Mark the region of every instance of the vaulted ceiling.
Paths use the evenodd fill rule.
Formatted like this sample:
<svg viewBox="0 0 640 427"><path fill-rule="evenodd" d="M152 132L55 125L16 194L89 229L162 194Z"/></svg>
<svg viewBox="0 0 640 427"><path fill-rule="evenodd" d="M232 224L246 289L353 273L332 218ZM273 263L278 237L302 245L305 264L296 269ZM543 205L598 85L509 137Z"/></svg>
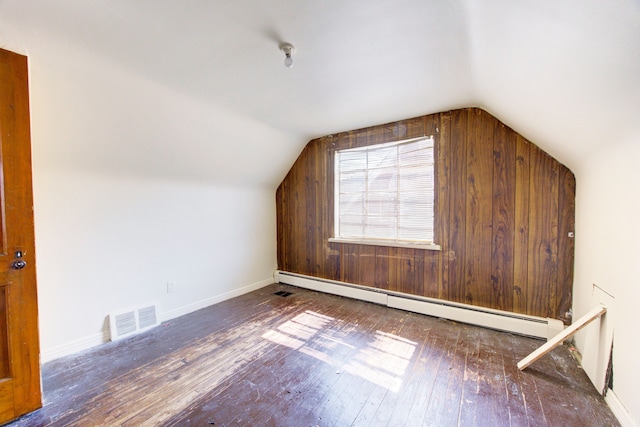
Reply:
<svg viewBox="0 0 640 427"><path fill-rule="evenodd" d="M137 84L165 90L168 95L149 101L122 102L98 87L107 77L90 80L95 67L74 75L66 84L93 90L94 104L110 103L128 111L121 118L135 138L113 135L108 149L122 153L115 161L133 167L145 156L149 168L170 170L177 157L184 156L184 169L207 177L207 168L218 158L225 179L276 186L306 142L313 137L471 105L484 108L571 168L578 168L582 154L595 148L640 135L640 0L568 0L564 1L504 0L233 0L137 0L0 0L0 45L30 55L35 120L45 121L45 101L37 101L38 91L63 81L68 71L44 72L58 61L77 64L95 61L109 75L125 75ZM285 69L279 43L295 44L294 68ZM172 104L172 95L178 105L158 112L156 103ZM69 142L69 150L82 150L81 144Z"/></svg>

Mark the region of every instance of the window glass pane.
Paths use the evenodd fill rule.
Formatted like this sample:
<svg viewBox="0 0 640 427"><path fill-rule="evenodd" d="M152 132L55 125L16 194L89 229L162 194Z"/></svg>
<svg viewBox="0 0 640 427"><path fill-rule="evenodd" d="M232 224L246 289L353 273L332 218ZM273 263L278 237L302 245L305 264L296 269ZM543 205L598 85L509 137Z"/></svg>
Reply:
<svg viewBox="0 0 640 427"><path fill-rule="evenodd" d="M398 145L399 151L401 156L407 153L416 152L426 155L433 161L433 137L414 141L409 143Z"/></svg>
<svg viewBox="0 0 640 427"><path fill-rule="evenodd" d="M389 238L389 232L395 232L397 219L394 217L368 217L366 220L366 237L371 238Z"/></svg>
<svg viewBox="0 0 640 427"><path fill-rule="evenodd" d="M397 191L397 169L395 166L392 168L388 168L368 170L367 173L367 190L371 192L382 191Z"/></svg>
<svg viewBox="0 0 640 427"><path fill-rule="evenodd" d="M394 167L397 163L398 152L396 146L383 148L373 149L368 150L368 163L367 165L368 169L392 167Z"/></svg>
<svg viewBox="0 0 640 427"><path fill-rule="evenodd" d="M361 171L366 169L366 152L349 151L338 152L339 156L338 157L339 167L342 172L349 172L357 170L361 170Z"/></svg>
<svg viewBox="0 0 640 427"><path fill-rule="evenodd" d="M342 237L364 237L364 224L361 216L342 216L340 219L340 231Z"/></svg>
<svg viewBox="0 0 640 427"><path fill-rule="evenodd" d="M399 198L398 205L398 214L405 216L413 216L420 219L425 219L430 217L430 213L429 205L431 205L431 201L427 197L426 193L418 193L413 195L409 194L404 194Z"/></svg>
<svg viewBox="0 0 640 427"><path fill-rule="evenodd" d="M367 216L386 217L396 216L397 210L397 193L375 192L377 193L369 193L367 200Z"/></svg>
<svg viewBox="0 0 640 427"><path fill-rule="evenodd" d="M350 193L341 195L341 198L339 206L339 210L340 216L354 216L358 215L363 216L365 211L364 208L365 192L361 192L359 193Z"/></svg>
<svg viewBox="0 0 640 427"><path fill-rule="evenodd" d="M339 186L340 184L340 193L345 194L357 192L361 192L365 191L366 177L366 171L357 171L353 172L343 173L340 176Z"/></svg>
<svg viewBox="0 0 640 427"><path fill-rule="evenodd" d="M343 237L421 241L433 241L434 194L433 136L416 140L343 150L336 153L336 214L340 217L335 220L337 231L336 236Z"/></svg>
<svg viewBox="0 0 640 427"><path fill-rule="evenodd" d="M411 240L415 239L415 235L422 235L433 236L433 232L431 227L427 224L419 222L414 218L400 217L398 227L398 239L402 239Z"/></svg>
<svg viewBox="0 0 640 427"><path fill-rule="evenodd" d="M422 168L412 167L408 168L400 169L398 173L398 180L399 178L398 187L399 191L404 191L416 189L420 189L425 190L433 186L433 178L432 171Z"/></svg>
<svg viewBox="0 0 640 427"><path fill-rule="evenodd" d="M428 155L423 151L412 151L403 153L399 156L398 163L401 167L422 166L432 163L432 160L430 160Z"/></svg>

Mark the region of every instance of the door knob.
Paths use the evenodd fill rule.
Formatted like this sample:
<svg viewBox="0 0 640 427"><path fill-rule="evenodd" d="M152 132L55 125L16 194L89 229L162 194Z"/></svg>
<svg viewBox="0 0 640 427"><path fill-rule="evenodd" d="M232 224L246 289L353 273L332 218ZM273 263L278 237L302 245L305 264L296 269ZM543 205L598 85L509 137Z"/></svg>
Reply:
<svg viewBox="0 0 640 427"><path fill-rule="evenodd" d="M16 270L20 270L27 266L27 262L21 259L17 259L19 260L14 260L10 265L12 269Z"/></svg>

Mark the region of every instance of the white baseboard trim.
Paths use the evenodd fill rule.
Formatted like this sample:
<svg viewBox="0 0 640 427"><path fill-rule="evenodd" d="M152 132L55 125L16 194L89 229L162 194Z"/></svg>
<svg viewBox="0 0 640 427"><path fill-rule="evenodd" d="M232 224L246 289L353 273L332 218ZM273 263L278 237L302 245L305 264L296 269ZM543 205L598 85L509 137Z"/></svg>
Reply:
<svg viewBox="0 0 640 427"><path fill-rule="evenodd" d="M257 290L273 283L274 283L274 279L271 278L262 280L243 287L190 304L168 311L164 312L159 315L161 322L167 321L215 304Z"/></svg>
<svg viewBox="0 0 640 427"><path fill-rule="evenodd" d="M622 426L623 427L638 427L638 425L631 415L628 411L620 401L617 396L612 389L609 389L606 394L605 399L606 402Z"/></svg>
<svg viewBox="0 0 640 427"><path fill-rule="evenodd" d="M42 364L58 358L80 352L99 345L109 341L110 334L108 330L106 330L73 341L50 348L42 351L40 357Z"/></svg>
<svg viewBox="0 0 640 427"><path fill-rule="evenodd" d="M299 274L276 270L274 277L275 283L281 283L366 301L372 302L390 307L475 325L530 336L546 339L552 338L564 329L564 324L560 320L519 314L498 310L457 303L378 289L342 282L316 278Z"/></svg>
<svg viewBox="0 0 640 427"><path fill-rule="evenodd" d="M274 283L273 277L268 279L262 280L232 291L227 292L159 314L160 322L173 319L192 312L215 304L259 289ZM110 341L110 334L108 329L101 332L63 344L42 350L40 357L41 363L45 363L61 357L71 355L105 343Z"/></svg>

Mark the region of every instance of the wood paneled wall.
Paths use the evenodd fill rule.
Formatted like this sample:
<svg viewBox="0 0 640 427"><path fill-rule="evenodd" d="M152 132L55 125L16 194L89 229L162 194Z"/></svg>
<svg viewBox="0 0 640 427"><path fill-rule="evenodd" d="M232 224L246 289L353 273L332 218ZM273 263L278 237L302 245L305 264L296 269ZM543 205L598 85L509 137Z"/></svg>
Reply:
<svg viewBox="0 0 640 427"><path fill-rule="evenodd" d="M278 266L280 270L400 292L515 312L570 321L569 312L572 302L574 241L568 234L574 230L575 177L567 168L482 109L469 108L440 113L320 138L309 142L277 190ZM333 163L335 150L423 136L436 135L436 195L435 242L441 246L441 251L335 243L327 242L333 234Z"/></svg>

